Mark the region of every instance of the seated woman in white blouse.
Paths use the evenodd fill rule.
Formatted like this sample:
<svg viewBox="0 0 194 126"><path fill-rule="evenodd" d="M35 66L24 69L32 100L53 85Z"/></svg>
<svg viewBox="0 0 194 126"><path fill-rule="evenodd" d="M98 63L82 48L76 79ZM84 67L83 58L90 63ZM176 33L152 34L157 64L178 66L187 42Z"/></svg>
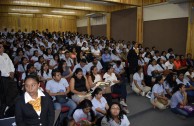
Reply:
<svg viewBox="0 0 194 126"><path fill-rule="evenodd" d="M53 57L54 58L50 60L49 65L50 69L56 69L57 68L60 61L60 58L58 54L54 54Z"/></svg>
<svg viewBox="0 0 194 126"><path fill-rule="evenodd" d="M170 101L167 97L165 97L163 84L164 82L164 80L162 76L158 76L156 79L156 84L153 86L152 91L151 99L150 100L153 106L156 107L160 109L166 109L167 107L168 105L169 107Z"/></svg>
<svg viewBox="0 0 194 126"><path fill-rule="evenodd" d="M100 74L98 74L98 71L96 66L92 66L90 72L90 76L89 74L88 81L89 85L92 90L96 90L94 89L96 88L100 85L97 85L97 82L103 81Z"/></svg>
<svg viewBox="0 0 194 126"><path fill-rule="evenodd" d="M35 50L33 55L30 60L34 62L37 62L38 60L39 55L38 50Z"/></svg>
<svg viewBox="0 0 194 126"><path fill-rule="evenodd" d="M126 107L127 107L127 105L125 101L127 96L126 85L119 80L117 80L117 78L114 72L114 70L112 66L113 65L109 65L107 69L107 71L104 75L103 77L105 80L105 82L110 82L111 84L112 93L120 94L121 99L120 102L121 105L124 106L123 109L126 113L130 113L129 112Z"/></svg>
<svg viewBox="0 0 194 126"><path fill-rule="evenodd" d="M164 63L164 60L161 58L160 57L157 61L157 63L156 68L161 75L167 76L170 72L167 68Z"/></svg>
<svg viewBox="0 0 194 126"><path fill-rule="evenodd" d="M108 104L106 100L102 95L103 93L101 88L96 88L92 94L93 97L92 102L95 112L96 110L96 115L98 120L97 121L99 125L101 121L104 115L105 116L107 113L107 111L109 108Z"/></svg>
<svg viewBox="0 0 194 126"><path fill-rule="evenodd" d="M147 69L147 73L148 77L146 81L147 81L146 84L149 84L147 85L152 86L152 83L156 80L151 77L155 77L158 73L159 75L159 73L156 66L156 60L153 59L149 61L149 64Z"/></svg>
<svg viewBox="0 0 194 126"><path fill-rule="evenodd" d="M49 80L52 80L52 74L51 76L52 71L51 68L50 70L47 64L48 63L43 63L41 67L41 69L38 74L38 76L39 76L41 81L45 82Z"/></svg>
<svg viewBox="0 0 194 126"><path fill-rule="evenodd" d="M86 99L81 102L80 103L77 107L73 113L73 119L70 124L70 126L81 126L85 124L85 125L90 126L94 125L96 121L96 118L95 113L92 108L93 106L91 101L87 99Z"/></svg>
<svg viewBox="0 0 194 126"><path fill-rule="evenodd" d="M140 94L143 96L144 96L146 92L147 93L152 89L150 87L146 86L145 81L144 83L144 79L143 68L140 66L138 66L137 71L133 76L132 89L135 93Z"/></svg>

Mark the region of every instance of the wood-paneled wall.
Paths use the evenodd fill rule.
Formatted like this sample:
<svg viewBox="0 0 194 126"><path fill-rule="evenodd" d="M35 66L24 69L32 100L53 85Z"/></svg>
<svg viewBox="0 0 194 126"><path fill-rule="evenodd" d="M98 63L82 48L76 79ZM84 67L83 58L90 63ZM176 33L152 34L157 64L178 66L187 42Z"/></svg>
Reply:
<svg viewBox="0 0 194 126"><path fill-rule="evenodd" d="M1 30L6 27L6 28L10 29L15 28L13 29L17 30L21 29L22 31L26 28L29 31L38 29L39 30L45 30L47 27L49 30L50 31L69 31L76 32L77 30L76 22L76 18L74 17L68 17L58 18L40 17L36 16L38 17L19 16L4 16L0 15L1 16L0 21L0 30Z"/></svg>
<svg viewBox="0 0 194 126"><path fill-rule="evenodd" d="M187 40L186 49L186 53L191 53L193 58L194 58L194 17L193 19L194 15L194 10L193 12L192 8L194 5L194 1L193 3L189 5L189 11L190 15L189 13L190 16L188 22L188 27Z"/></svg>

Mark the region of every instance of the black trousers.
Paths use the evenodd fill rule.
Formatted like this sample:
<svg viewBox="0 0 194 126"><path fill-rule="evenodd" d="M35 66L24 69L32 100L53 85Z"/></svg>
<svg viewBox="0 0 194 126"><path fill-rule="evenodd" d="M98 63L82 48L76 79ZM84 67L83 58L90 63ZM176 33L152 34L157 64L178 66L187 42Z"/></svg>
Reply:
<svg viewBox="0 0 194 126"><path fill-rule="evenodd" d="M4 112L4 108L5 110L6 106L11 106L15 104L16 96L17 98L18 94L17 84L14 80L9 77L0 77L0 116L1 114L1 117Z"/></svg>

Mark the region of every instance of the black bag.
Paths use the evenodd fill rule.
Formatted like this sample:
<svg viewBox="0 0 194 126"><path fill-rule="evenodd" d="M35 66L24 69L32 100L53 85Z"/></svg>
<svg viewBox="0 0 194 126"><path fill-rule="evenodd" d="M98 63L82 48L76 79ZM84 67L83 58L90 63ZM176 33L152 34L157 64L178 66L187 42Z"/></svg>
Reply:
<svg viewBox="0 0 194 126"><path fill-rule="evenodd" d="M69 100L68 97L65 95L59 95L55 96L56 98L56 102L63 103L69 102L67 101Z"/></svg>

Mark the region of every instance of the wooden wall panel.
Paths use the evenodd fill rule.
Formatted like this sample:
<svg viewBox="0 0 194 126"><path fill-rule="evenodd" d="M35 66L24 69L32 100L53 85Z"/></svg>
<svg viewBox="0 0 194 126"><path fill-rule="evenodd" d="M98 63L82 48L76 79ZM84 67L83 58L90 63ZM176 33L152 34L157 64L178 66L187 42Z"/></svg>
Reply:
<svg viewBox="0 0 194 126"><path fill-rule="evenodd" d="M100 36L106 36L106 26L107 28L106 24L104 25L95 25L91 26L91 34L95 36L95 37Z"/></svg>
<svg viewBox="0 0 194 126"><path fill-rule="evenodd" d="M146 21L144 22L143 37L143 43L144 47L150 47L154 46L159 50L161 51L166 50L169 48L173 48L175 53L178 54L182 54L184 55L186 51L187 32L188 24L188 18L175 18L173 19L169 19L150 21Z"/></svg>
<svg viewBox="0 0 194 126"><path fill-rule="evenodd" d="M192 8L194 6L194 2L192 3L190 3L189 8L189 14L190 16L188 22L188 29L187 40L186 49L186 53L191 53L192 54L192 58L194 58L194 17L193 19L194 15L194 12Z"/></svg>
<svg viewBox="0 0 194 126"><path fill-rule="evenodd" d="M111 37L115 39L116 40L134 41L136 41L137 22L137 8L131 8L129 9L118 11L111 13Z"/></svg>
<svg viewBox="0 0 194 126"><path fill-rule="evenodd" d="M82 35L87 34L87 26L83 26L85 27L77 27L77 31L82 34Z"/></svg>
<svg viewBox="0 0 194 126"><path fill-rule="evenodd" d="M51 31L69 31L76 32L77 30L76 21L76 17L75 19L61 18L54 18L38 17L34 17L16 16L5 16L0 18L0 30L1 30L6 27L6 28L10 29L14 28L16 30L21 29L22 31L26 28L29 31L38 29L39 30L45 30L47 28ZM61 25L60 23L61 21Z"/></svg>

